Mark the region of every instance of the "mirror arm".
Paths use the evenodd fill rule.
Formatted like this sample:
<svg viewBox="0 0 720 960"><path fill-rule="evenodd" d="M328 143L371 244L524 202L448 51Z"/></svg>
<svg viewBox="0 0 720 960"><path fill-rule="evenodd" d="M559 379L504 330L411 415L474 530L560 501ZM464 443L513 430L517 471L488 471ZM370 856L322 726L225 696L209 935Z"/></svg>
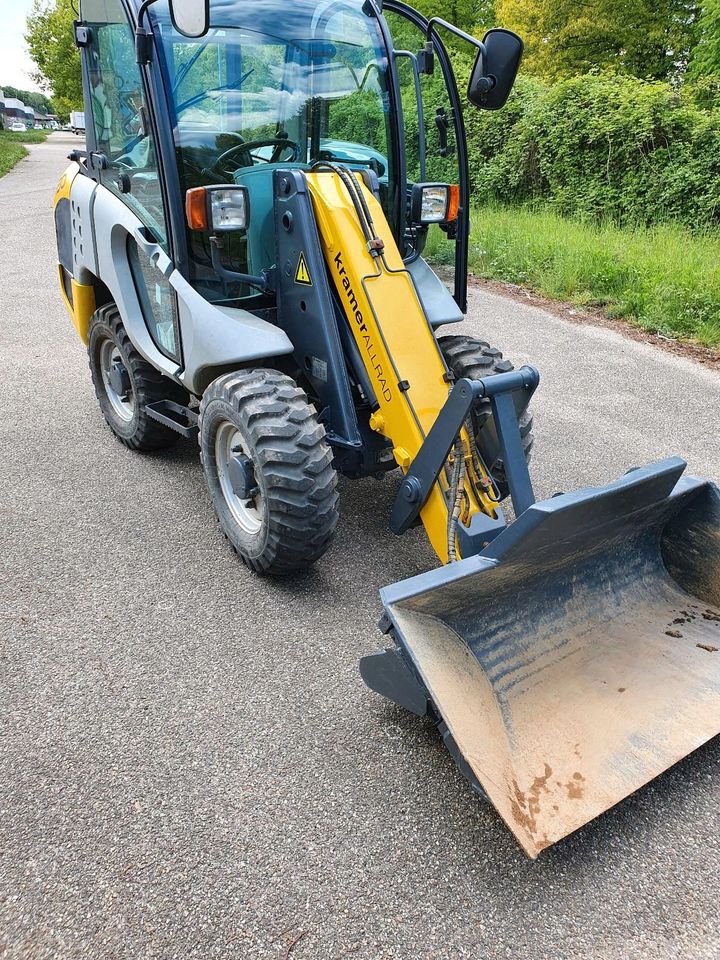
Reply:
<svg viewBox="0 0 720 960"><path fill-rule="evenodd" d="M397 58L406 58L410 60L413 71L414 83L418 114L418 157L420 181L423 182L426 180L426 139L425 134L424 111L418 59L412 52L405 50L395 50L393 55Z"/></svg>
<svg viewBox="0 0 720 960"><path fill-rule="evenodd" d="M426 33L426 39L429 45L432 41L432 34L435 30L436 26L442 27L456 36L470 44L478 50L482 58L483 70L487 55L487 49L484 42L469 34L459 28L453 24L439 17L433 17L428 21ZM479 82L480 92L484 94L489 92L495 85L495 79L487 76L484 73Z"/></svg>
<svg viewBox="0 0 720 960"><path fill-rule="evenodd" d="M440 26L479 49L484 57L486 54L486 48L484 42L479 40L475 37L463 31L459 28L451 23L439 17L433 17L428 22L426 32L426 40L431 41L433 32L436 26Z"/></svg>

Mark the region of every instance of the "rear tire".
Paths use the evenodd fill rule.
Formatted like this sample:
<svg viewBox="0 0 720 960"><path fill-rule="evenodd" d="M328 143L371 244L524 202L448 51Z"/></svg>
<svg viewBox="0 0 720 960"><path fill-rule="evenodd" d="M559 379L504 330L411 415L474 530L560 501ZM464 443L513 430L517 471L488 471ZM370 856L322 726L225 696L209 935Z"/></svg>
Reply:
<svg viewBox="0 0 720 960"><path fill-rule="evenodd" d="M449 335L438 339L439 345L448 366L457 381L462 378L477 379L514 370L512 362L504 359L501 351L476 338L464 335ZM501 501L510 496L503 460L499 457L496 443L491 441L487 434L483 435L483 427L490 409L489 401L483 400L473 412L472 419L477 448L497 487ZM532 412L527 408L520 418L519 424L526 460L530 461L534 440L534 422Z"/></svg>
<svg viewBox="0 0 720 960"><path fill-rule="evenodd" d="M201 401L199 441L203 466L214 509L225 536L249 568L264 574L282 575L306 568L321 557L329 547L338 521L337 475L332 465L333 453L325 438L325 431L303 392L289 376L270 369L252 369L221 376L208 387Z"/></svg>
<svg viewBox="0 0 720 960"><path fill-rule="evenodd" d="M147 404L167 399L186 405L188 397L183 388L161 374L137 352L126 333L117 307L113 303L98 309L91 318L88 343L89 363L96 395L103 415L116 436L125 446L137 450L155 450L172 446L179 438L179 434L150 418L144 410Z"/></svg>

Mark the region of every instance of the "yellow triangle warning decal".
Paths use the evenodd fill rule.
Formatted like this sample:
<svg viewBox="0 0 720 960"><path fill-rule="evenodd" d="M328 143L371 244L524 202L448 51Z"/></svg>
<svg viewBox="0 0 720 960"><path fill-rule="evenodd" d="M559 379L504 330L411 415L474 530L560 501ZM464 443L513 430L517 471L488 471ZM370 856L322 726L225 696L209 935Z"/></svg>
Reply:
<svg viewBox="0 0 720 960"><path fill-rule="evenodd" d="M299 284L311 286L312 282L304 255L301 251L295 275L295 282Z"/></svg>

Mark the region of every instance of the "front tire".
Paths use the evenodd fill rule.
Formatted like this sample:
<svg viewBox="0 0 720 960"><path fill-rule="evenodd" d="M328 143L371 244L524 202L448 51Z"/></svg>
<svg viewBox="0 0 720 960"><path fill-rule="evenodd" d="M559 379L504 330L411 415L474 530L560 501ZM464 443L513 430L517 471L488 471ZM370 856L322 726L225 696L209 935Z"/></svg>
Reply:
<svg viewBox="0 0 720 960"><path fill-rule="evenodd" d="M179 437L177 433L152 419L146 413L145 406L168 398L182 404L187 404L187 393L177 384L162 375L137 352L125 331L117 306L110 304L98 309L91 318L88 343L89 363L96 396L105 419L118 439L129 448L137 450L155 450L172 446Z"/></svg>
<svg viewBox="0 0 720 960"><path fill-rule="evenodd" d="M201 401L199 441L203 466L214 509L226 537L247 566L259 573L281 575L304 569L321 557L329 547L338 521L337 475L332 465L332 451L325 438L325 431L303 392L289 376L270 369L252 369L221 376L208 387Z"/></svg>

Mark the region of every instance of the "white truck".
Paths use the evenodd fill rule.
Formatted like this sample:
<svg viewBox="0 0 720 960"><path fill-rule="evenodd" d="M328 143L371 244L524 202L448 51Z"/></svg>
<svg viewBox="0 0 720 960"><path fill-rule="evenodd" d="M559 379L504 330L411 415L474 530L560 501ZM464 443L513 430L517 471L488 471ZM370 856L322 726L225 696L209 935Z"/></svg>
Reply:
<svg viewBox="0 0 720 960"><path fill-rule="evenodd" d="M73 133L77 135L85 135L85 115L83 111L72 111L70 114L70 125Z"/></svg>

